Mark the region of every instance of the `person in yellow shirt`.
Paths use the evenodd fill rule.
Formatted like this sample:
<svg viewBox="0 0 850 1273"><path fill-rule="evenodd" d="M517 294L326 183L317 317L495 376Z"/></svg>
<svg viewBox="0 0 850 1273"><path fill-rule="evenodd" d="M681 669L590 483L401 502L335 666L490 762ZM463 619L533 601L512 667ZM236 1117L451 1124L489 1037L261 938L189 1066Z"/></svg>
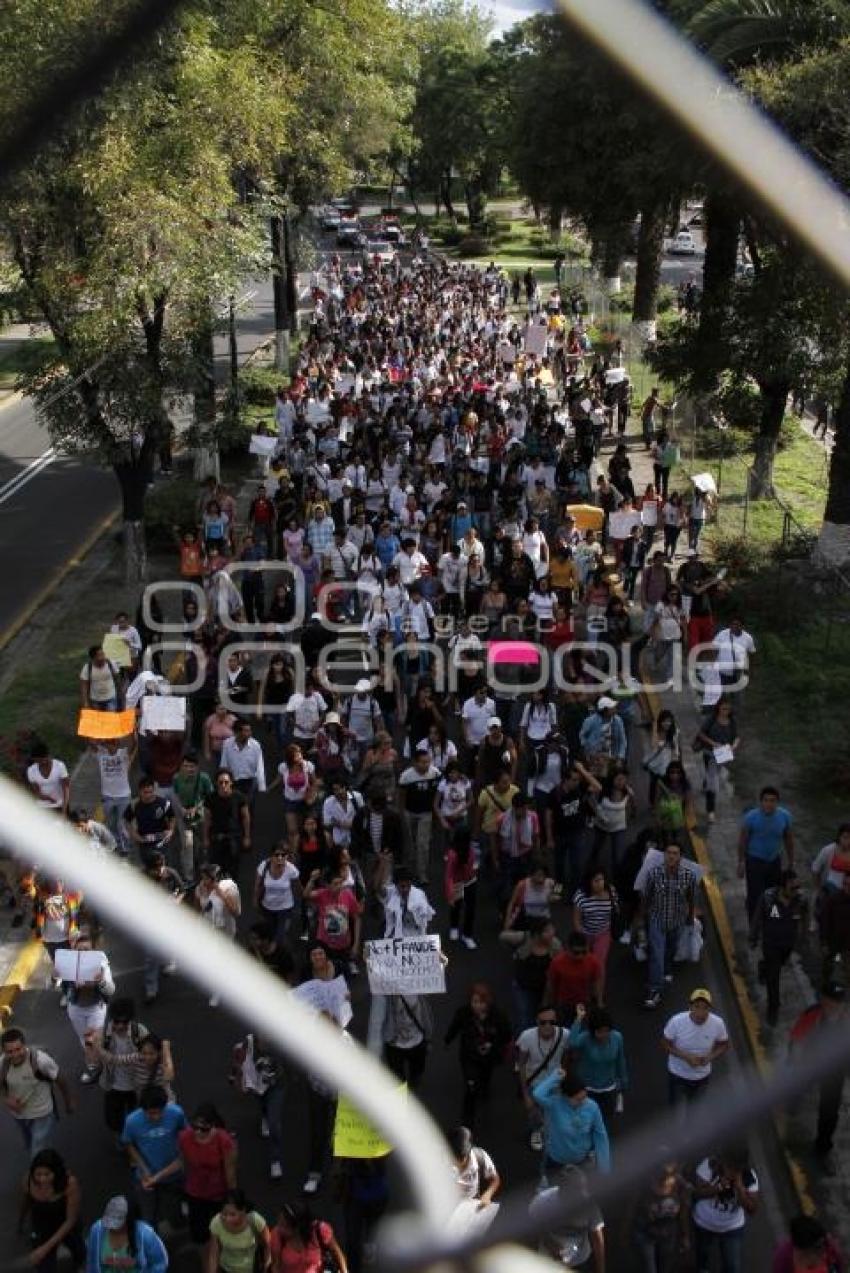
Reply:
<svg viewBox="0 0 850 1273"><path fill-rule="evenodd" d="M483 787L478 797L474 811L475 829L476 837L486 842L481 847L487 849L493 856L497 851L498 826L503 815L511 808L514 795L520 790L512 781L509 770L501 770L492 783Z"/></svg>

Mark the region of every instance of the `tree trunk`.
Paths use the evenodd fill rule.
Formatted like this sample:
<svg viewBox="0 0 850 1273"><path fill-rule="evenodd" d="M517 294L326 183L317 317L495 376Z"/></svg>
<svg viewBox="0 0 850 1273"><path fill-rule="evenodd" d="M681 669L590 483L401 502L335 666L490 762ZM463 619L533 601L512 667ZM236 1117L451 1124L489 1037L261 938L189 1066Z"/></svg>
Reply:
<svg viewBox="0 0 850 1273"><path fill-rule="evenodd" d="M779 436L786 409L788 395L791 387L788 381L761 384L762 410L759 431L755 439L755 450L750 481L750 496L756 499L773 495L773 467L777 450Z"/></svg>
<svg viewBox="0 0 850 1273"><path fill-rule="evenodd" d="M125 563L125 582L128 588L143 587L147 578L147 563L144 524L145 498L152 474L152 463L153 449L146 441L137 455L114 463L113 468L120 486L122 498L122 511Z"/></svg>
<svg viewBox="0 0 850 1273"><path fill-rule="evenodd" d="M451 188L451 170L447 170L442 175L440 181L440 197L442 202L446 209L447 215L452 222L457 222L457 214L452 201Z"/></svg>
<svg viewBox="0 0 850 1273"><path fill-rule="evenodd" d="M193 474L196 481L203 481L208 475L219 476L219 459L214 437L216 408L214 345L214 323L212 307L207 305L204 317L199 318L192 339L192 350L195 366L194 399L194 430L197 440L194 452Z"/></svg>
<svg viewBox="0 0 850 1273"><path fill-rule="evenodd" d="M561 240L563 224L563 208L559 205L550 205L548 212L548 222L550 235L552 242L558 244Z"/></svg>
<svg viewBox="0 0 850 1273"><path fill-rule="evenodd" d="M284 251L282 217L273 215L270 220L272 259L272 272L275 330L275 369L285 373L289 373L289 324L288 299L286 281L286 265Z"/></svg>
<svg viewBox="0 0 850 1273"><path fill-rule="evenodd" d="M632 319L639 335L644 340L654 340L656 332L657 300L660 275L667 207L666 201L657 198L645 203L641 210L641 219L638 243L634 299Z"/></svg>
<svg viewBox="0 0 850 1273"><path fill-rule="evenodd" d="M286 293L290 337L295 338L298 332L299 299L298 294L298 263L295 255L291 222L289 214L285 212L282 218L283 250L284 256Z"/></svg>
<svg viewBox="0 0 850 1273"><path fill-rule="evenodd" d="M834 419L834 445L830 460L827 502L822 526L815 551L815 559L826 565L845 566L850 562L850 363L845 372L841 395Z"/></svg>
<svg viewBox="0 0 850 1273"><path fill-rule="evenodd" d="M700 378L705 382L700 387L709 393L715 389L722 366L723 334L730 305L735 278L740 222L740 213L737 203L724 192L709 193L705 205L706 231L706 249L698 332Z"/></svg>
<svg viewBox="0 0 850 1273"><path fill-rule="evenodd" d="M472 230L480 227L483 222L486 205L486 200L481 183L476 177L464 183L464 192L470 228Z"/></svg>
<svg viewBox="0 0 850 1273"><path fill-rule="evenodd" d="M623 254L622 243L618 235L612 234L605 238L602 259L602 270L607 294L618 294L621 290L621 282L620 271Z"/></svg>

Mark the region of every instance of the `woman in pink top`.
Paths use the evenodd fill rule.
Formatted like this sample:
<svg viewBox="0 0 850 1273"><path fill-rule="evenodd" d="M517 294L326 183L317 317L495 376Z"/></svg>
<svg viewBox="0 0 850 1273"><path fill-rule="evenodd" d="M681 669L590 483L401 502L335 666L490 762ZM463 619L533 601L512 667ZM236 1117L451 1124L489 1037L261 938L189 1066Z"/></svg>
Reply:
<svg viewBox="0 0 850 1273"><path fill-rule="evenodd" d="M203 728L203 753L206 760L212 761L216 769L220 764L221 752L224 742L229 738L233 736L236 717L228 711L224 704L217 703L214 713L205 720Z"/></svg>
<svg viewBox="0 0 850 1273"><path fill-rule="evenodd" d="M277 1222L270 1232L271 1258L271 1273L321 1273L324 1267L334 1267L341 1273L349 1273L346 1258L335 1237L332 1227L324 1221L315 1221L307 1204L283 1204Z"/></svg>

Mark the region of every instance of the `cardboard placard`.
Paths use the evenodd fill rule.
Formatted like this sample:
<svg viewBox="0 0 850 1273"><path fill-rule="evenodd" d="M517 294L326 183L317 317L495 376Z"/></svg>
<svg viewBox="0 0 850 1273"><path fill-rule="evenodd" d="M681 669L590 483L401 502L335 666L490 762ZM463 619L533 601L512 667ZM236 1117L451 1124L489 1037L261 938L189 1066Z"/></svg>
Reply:
<svg viewBox="0 0 850 1273"><path fill-rule="evenodd" d="M261 434L252 434L249 446L249 453L257 456L269 457L273 455L278 445L278 439L273 436L269 436Z"/></svg>
<svg viewBox="0 0 850 1273"><path fill-rule="evenodd" d="M541 357L546 353L548 336L548 329L546 324L530 324L525 328L524 339L524 348L526 353Z"/></svg>
<svg viewBox="0 0 850 1273"><path fill-rule="evenodd" d="M629 512L617 512L610 514L608 522L608 534L611 539L618 540L624 540L628 538L634 526L640 525L640 515L635 511Z"/></svg>
<svg viewBox="0 0 850 1273"><path fill-rule="evenodd" d="M370 989L373 995L409 994L407 995L445 993L445 971L441 955L439 934L425 934L420 937L390 938L366 942L364 950Z"/></svg>
<svg viewBox="0 0 850 1273"><path fill-rule="evenodd" d="M317 978L312 979L295 988L292 993L319 1013L326 1013L332 1016L342 1028L346 1028L353 1016L348 987L344 977L341 975L329 981L324 981Z"/></svg>
<svg viewBox="0 0 850 1273"><path fill-rule="evenodd" d="M131 708L121 712L109 712L83 708L80 712L77 732L80 737L100 741L122 738L134 733L136 722L135 709Z"/></svg>
<svg viewBox="0 0 850 1273"><path fill-rule="evenodd" d="M141 701L141 725L144 732L174 731L183 733L186 725L186 701L183 696L171 695L145 694Z"/></svg>
<svg viewBox="0 0 850 1273"><path fill-rule="evenodd" d="M132 656L128 642L120 633L110 633L104 635L102 645L106 657L119 667L130 667L132 662Z"/></svg>

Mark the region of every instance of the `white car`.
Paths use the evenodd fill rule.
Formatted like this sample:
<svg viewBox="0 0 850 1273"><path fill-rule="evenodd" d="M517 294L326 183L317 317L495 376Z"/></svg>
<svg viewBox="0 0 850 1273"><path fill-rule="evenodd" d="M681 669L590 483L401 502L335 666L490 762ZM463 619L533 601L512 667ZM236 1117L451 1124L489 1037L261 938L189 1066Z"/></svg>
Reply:
<svg viewBox="0 0 850 1273"><path fill-rule="evenodd" d="M671 254L680 255L695 255L697 252L697 247L693 236L689 230L683 230L676 234L671 242L668 250Z"/></svg>
<svg viewBox="0 0 850 1273"><path fill-rule="evenodd" d="M402 247L406 245L406 238L400 225L394 224L388 224L383 227L382 233L382 237L392 244L397 247Z"/></svg>
<svg viewBox="0 0 850 1273"><path fill-rule="evenodd" d="M390 264L395 260L396 254L395 250L391 243L384 239L373 239L366 242L363 249L364 257L371 261L377 260L380 265Z"/></svg>

